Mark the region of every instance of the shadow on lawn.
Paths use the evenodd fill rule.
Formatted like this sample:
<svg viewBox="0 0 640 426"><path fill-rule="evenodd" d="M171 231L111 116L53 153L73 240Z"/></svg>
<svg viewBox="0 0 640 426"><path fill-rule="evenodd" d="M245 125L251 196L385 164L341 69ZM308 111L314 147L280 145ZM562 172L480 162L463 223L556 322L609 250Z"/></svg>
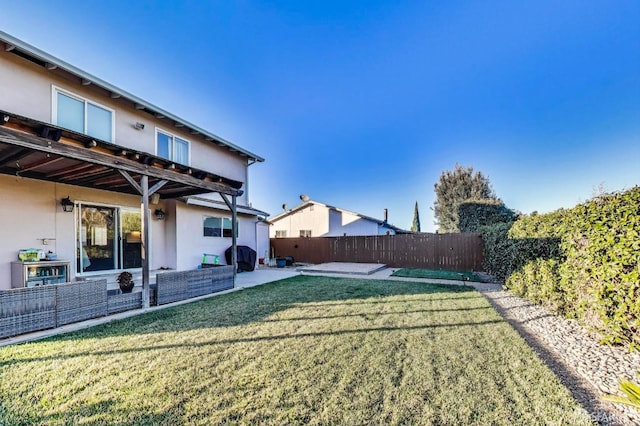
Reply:
<svg viewBox="0 0 640 426"><path fill-rule="evenodd" d="M124 348L101 351L80 352L28 358L13 359L0 363L0 367L29 362L35 362L55 360L57 361L88 356L121 355L127 353L137 353L152 350L169 350L183 348L195 348L221 345L225 346L234 344L276 341L291 339L312 338L330 336L355 335L364 333L406 331L422 330L444 328L473 327L500 324L504 324L503 319L496 319L474 322L465 322L393 327L373 327L330 331L295 333L289 333L274 335L235 338L231 339L212 339L204 341L179 343L180 344L154 344L146 346L143 342L135 348Z"/></svg>
<svg viewBox="0 0 640 426"><path fill-rule="evenodd" d="M183 420L180 416L172 413L171 409L167 408L163 410L152 413L139 411L134 413L131 409L123 407L118 409L118 402L112 399L108 399L95 402L86 402L72 406L68 406L61 412L59 411L49 415L41 414L36 418L30 419L18 418L14 424L26 425L27 424L75 424L81 420L94 424L105 424L103 419L92 417L87 418L88 413L120 413L119 418L128 418L129 421L152 425L161 424L181 424Z"/></svg>
<svg viewBox="0 0 640 426"><path fill-rule="evenodd" d="M489 310L493 308L488 306L484 307L463 308L457 309L436 309L430 310L426 309L422 310L405 310L385 312L373 312L369 313L365 312L349 314L314 316L290 317L274 319L264 319L261 321L267 323L272 322L284 322L293 321L316 320L356 317L362 317L368 315L382 316L387 315L393 315L417 313L434 313L455 312L459 312L479 310Z"/></svg>
<svg viewBox="0 0 640 426"><path fill-rule="evenodd" d="M398 303L393 297L418 296L426 297L412 297L407 303L417 303L432 302L434 309L424 311L435 312L456 311L455 304L458 299L466 305L458 310L484 309L488 307L483 296L471 287L382 280L370 280L309 276L297 276L291 278L170 308L159 310L74 332L52 337L55 341L74 340L85 338L104 338L127 335L183 331L201 328L226 327L238 326L261 321L268 317L291 308L307 308L315 310L315 317L310 319L333 318L317 314L318 309L332 309L338 306L355 306L389 304ZM440 305L443 300L454 304L453 308L444 310ZM469 300L478 300L478 306L469 306ZM332 317L350 316L346 314Z"/></svg>

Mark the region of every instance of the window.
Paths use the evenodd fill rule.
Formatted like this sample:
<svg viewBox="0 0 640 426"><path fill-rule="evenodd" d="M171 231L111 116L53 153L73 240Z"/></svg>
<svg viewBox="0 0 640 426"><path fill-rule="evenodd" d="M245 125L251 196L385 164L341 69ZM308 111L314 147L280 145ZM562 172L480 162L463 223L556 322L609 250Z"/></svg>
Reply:
<svg viewBox="0 0 640 426"><path fill-rule="evenodd" d="M231 218L221 217L216 217L206 216L203 220L203 236L208 237L219 237L232 238L232 222ZM237 230L238 227L236 222L236 238L238 234Z"/></svg>
<svg viewBox="0 0 640 426"><path fill-rule="evenodd" d="M113 142L114 138L114 111L110 109L76 95L63 91L53 85L53 93L52 97L53 101L53 116L52 122L57 125L64 128L91 136L97 139L109 142Z"/></svg>
<svg viewBox="0 0 640 426"><path fill-rule="evenodd" d="M312 231L310 230L300 230L300 237L306 238L307 237L311 237L312 235Z"/></svg>
<svg viewBox="0 0 640 426"><path fill-rule="evenodd" d="M275 236L277 237L275 238L286 238L287 236L287 231L285 230L276 230Z"/></svg>
<svg viewBox="0 0 640 426"><path fill-rule="evenodd" d="M157 129L157 146L156 151L158 156L175 162L180 164L189 165L189 142L171 134Z"/></svg>

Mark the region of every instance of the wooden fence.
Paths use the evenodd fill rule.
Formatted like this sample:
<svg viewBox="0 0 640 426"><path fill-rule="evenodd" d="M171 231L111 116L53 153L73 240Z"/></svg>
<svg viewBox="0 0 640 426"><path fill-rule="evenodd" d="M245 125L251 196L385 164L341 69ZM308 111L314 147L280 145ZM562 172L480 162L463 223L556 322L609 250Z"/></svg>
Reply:
<svg viewBox="0 0 640 426"><path fill-rule="evenodd" d="M396 268L416 268L464 271L481 271L483 259L483 242L479 234L472 233L450 234L436 234L421 233L392 235L301 238L271 238L270 243L276 257L292 256L298 262L317 264L331 262L380 263Z"/></svg>

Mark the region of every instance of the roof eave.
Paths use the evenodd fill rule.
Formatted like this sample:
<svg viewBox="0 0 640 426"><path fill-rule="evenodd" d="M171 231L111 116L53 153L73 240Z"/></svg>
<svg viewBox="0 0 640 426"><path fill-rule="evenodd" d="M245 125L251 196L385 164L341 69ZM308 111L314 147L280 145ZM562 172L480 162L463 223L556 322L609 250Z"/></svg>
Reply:
<svg viewBox="0 0 640 426"><path fill-rule="evenodd" d="M211 138L213 143L218 143L223 145L233 151L236 151L241 154L256 162L265 162L264 158L257 155L234 144L223 138L205 130L167 111L144 100L105 81L35 47L0 30L0 39L9 45L31 55L44 62L53 65L90 82L114 94L127 99L135 104L139 105L150 111L163 116L190 129L201 134L206 138Z"/></svg>
<svg viewBox="0 0 640 426"><path fill-rule="evenodd" d="M223 202L202 197L196 196L188 196L181 199L188 205L194 205L202 207L228 211L229 209L227 205ZM261 217L268 217L269 213L259 210L249 206L237 206L238 212L240 213L258 216Z"/></svg>

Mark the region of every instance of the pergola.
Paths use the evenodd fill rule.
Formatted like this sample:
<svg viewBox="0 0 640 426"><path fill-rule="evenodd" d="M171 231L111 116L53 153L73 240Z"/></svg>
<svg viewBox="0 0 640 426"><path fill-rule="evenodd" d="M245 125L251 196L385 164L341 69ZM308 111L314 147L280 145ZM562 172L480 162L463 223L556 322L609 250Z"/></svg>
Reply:
<svg viewBox="0 0 640 426"><path fill-rule="evenodd" d="M243 194L241 182L230 179L202 170L179 164L153 155L103 141L53 125L0 110L0 173L28 178L141 196L141 213L142 221L141 240L143 307L149 307L149 258L148 254L149 228L149 198L156 193L164 200L212 192L219 193L232 214L232 265L236 265L237 197Z"/></svg>

